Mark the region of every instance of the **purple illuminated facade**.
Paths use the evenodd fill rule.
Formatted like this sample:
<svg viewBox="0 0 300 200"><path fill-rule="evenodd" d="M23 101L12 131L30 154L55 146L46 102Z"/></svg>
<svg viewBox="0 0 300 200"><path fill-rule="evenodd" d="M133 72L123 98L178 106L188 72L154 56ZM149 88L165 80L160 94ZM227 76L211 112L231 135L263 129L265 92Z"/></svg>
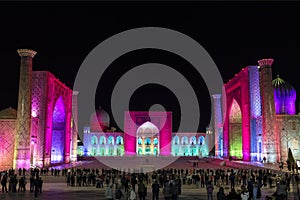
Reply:
<svg viewBox="0 0 300 200"><path fill-rule="evenodd" d="M76 162L77 152L71 150L74 143L72 141L76 138L77 143L76 129L74 129L75 124L71 123L72 117L72 99L73 91L59 80L52 74L46 71L32 71L32 59L36 52L28 49L21 49L17 51L21 57L21 67L20 78L19 97L17 115L16 119L6 120L11 117L0 116L0 123L2 127L11 126L6 131L5 135L1 138L1 142L6 141L12 144L13 150L8 151L8 155L14 155L13 157L9 156L0 164L0 168L6 168L10 167L19 168L24 168L28 169L35 166L42 167L46 167L58 163L69 163L71 156ZM16 133L13 138L9 132L13 131ZM0 144L0 149L3 153L3 144ZM74 155L71 155L72 151Z"/></svg>
<svg viewBox="0 0 300 200"><path fill-rule="evenodd" d="M278 77L272 80L272 69L273 59L263 59L258 61L259 66L248 66L244 68L224 85L222 110L223 116L215 115L214 120L214 132L219 134L220 124L223 124L221 136L215 137L215 144L218 144L218 150L216 156L227 157L232 156L247 161L260 161L265 157L270 162L287 161L287 149L291 147L296 160L300 160L299 146L300 132L300 116L296 114L295 106L296 96L296 91L289 83ZM221 102L215 101L215 109L215 113L220 113L219 109ZM223 144L223 148L219 150L221 142Z"/></svg>

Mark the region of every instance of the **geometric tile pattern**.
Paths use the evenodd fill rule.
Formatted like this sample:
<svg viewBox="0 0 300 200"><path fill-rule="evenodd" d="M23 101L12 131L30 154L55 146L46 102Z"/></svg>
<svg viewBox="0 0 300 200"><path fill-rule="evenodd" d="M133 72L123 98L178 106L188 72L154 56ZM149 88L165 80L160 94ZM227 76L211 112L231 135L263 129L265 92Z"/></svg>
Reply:
<svg viewBox="0 0 300 200"><path fill-rule="evenodd" d="M223 135L221 127L222 127L222 114L221 99L221 95L219 94L215 94L211 96L213 96L214 104L214 124L215 142L215 155L218 156L222 156L221 153L223 139Z"/></svg>
<svg viewBox="0 0 300 200"><path fill-rule="evenodd" d="M14 145L16 130L16 120L14 119L9 119L11 120L5 119L2 120L0 120L0 166L2 166L4 170L5 169L12 167L13 163L14 149Z"/></svg>
<svg viewBox="0 0 300 200"><path fill-rule="evenodd" d="M260 155L258 155L258 146L259 136L262 132L261 121L260 122L261 114L261 100L260 91L259 72L259 68L256 66L248 66L249 74L249 85L250 105L250 116L251 144L251 150L252 156L251 154L251 159L255 161L260 160Z"/></svg>
<svg viewBox="0 0 300 200"><path fill-rule="evenodd" d="M30 144L31 122L31 98L32 90L31 92L32 86L32 59L36 52L29 50L23 49L19 49L18 52L21 58L20 74L19 81L18 107L17 116L17 125L16 127L17 131L15 143L15 148L14 157L15 159L14 168L24 167L29 170L30 166Z"/></svg>
<svg viewBox="0 0 300 200"><path fill-rule="evenodd" d="M42 166L43 164L44 151L45 141L45 136L44 138L46 125L45 118L46 106L44 106L46 102L46 72L40 71L33 71L32 84L32 113L37 117L38 121L38 133L36 141L36 145L37 151L35 152L36 154L36 163L38 166Z"/></svg>
<svg viewBox="0 0 300 200"><path fill-rule="evenodd" d="M285 162L287 160L288 148L290 148L293 152L294 157L299 157L300 155L300 143L299 145L300 137L300 116L298 115L277 115L276 118L277 129L279 133L280 139L280 147L281 157L280 159Z"/></svg>
<svg viewBox="0 0 300 200"><path fill-rule="evenodd" d="M261 95L262 101L263 133L263 153L265 157L266 157L268 162L277 162L278 160L278 137L275 133L277 132L274 130L275 124L275 110L274 97L272 81L272 70L270 65L263 65L265 66L260 66L261 70L260 73ZM272 63L270 59L264 61L264 60L259 61L259 63Z"/></svg>

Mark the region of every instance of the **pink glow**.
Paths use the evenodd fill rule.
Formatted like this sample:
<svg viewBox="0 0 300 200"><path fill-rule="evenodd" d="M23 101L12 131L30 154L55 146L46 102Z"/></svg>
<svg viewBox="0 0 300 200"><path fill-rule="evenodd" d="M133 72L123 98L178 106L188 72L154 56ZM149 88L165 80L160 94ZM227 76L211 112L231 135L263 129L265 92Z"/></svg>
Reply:
<svg viewBox="0 0 300 200"><path fill-rule="evenodd" d="M46 111L45 139L44 163L44 166L49 166L51 161L52 136L52 130L54 118L55 119L61 122L61 118L57 115L56 117L55 105L59 98L61 98L61 100L64 104L65 108L65 126L64 149L64 156L63 161L68 164L70 160L70 150L71 128L71 122L72 100L72 90L67 87L62 83L51 73L47 72L47 89L46 108L45 113Z"/></svg>
<svg viewBox="0 0 300 200"><path fill-rule="evenodd" d="M136 155L136 133L139 126L150 119L149 117L149 113L146 111L127 111L126 113L125 111L124 132L124 138L125 154L128 155ZM160 155L170 155L171 153L172 130L172 116L171 112L151 112L151 119L154 121L150 121L160 130L159 148L160 146ZM167 116L167 119L164 118Z"/></svg>
<svg viewBox="0 0 300 200"><path fill-rule="evenodd" d="M239 105L241 109L242 115L242 132L243 156L243 160L247 161L251 161L251 148L250 143L251 145L250 130L250 106L249 83L249 79L248 68L244 68L247 69L240 72L232 79L225 85L227 108L226 107L227 112L225 118L223 133L223 139L224 151L223 153L224 157L229 157L230 147L229 134L229 116L233 100L235 99Z"/></svg>

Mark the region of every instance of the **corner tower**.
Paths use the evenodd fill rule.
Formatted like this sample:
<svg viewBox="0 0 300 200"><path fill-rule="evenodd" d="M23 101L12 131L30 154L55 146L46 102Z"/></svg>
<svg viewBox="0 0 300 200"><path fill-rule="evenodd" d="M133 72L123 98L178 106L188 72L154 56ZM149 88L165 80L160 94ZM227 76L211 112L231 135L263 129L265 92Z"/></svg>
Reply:
<svg viewBox="0 0 300 200"><path fill-rule="evenodd" d="M275 110L274 97L272 81L272 71L271 67L273 63L273 59L263 59L258 61L260 68L260 85L261 89L262 109L262 128L263 150L263 154L266 158L268 162L277 162L279 158L278 151L278 136L276 135L275 126L276 119Z"/></svg>
<svg viewBox="0 0 300 200"><path fill-rule="evenodd" d="M28 49L18 49L17 51L20 57L21 57L20 70L19 84L18 103L17 120L16 127L16 134L14 152L14 159L13 166L15 169L20 168L30 169L30 146L31 124L31 107L32 85L32 60L36 53L35 51Z"/></svg>

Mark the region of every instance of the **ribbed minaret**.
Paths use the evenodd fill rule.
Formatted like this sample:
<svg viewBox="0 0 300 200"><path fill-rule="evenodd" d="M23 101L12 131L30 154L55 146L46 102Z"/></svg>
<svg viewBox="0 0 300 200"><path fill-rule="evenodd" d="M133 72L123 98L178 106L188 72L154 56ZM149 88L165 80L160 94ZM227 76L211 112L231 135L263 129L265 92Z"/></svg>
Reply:
<svg viewBox="0 0 300 200"><path fill-rule="evenodd" d="M268 162L277 162L278 158L278 154L277 143L278 139L276 135L275 127L276 117L275 112L274 95L272 83L272 71L271 66L273 62L273 59L263 59L258 61L260 68L260 85L261 89L262 111L262 126L263 150L263 154L266 158Z"/></svg>
<svg viewBox="0 0 300 200"><path fill-rule="evenodd" d="M16 169L21 168L30 169L30 147L31 125L31 107L32 85L32 58L36 55L35 51L28 49L18 49L17 51L20 57L21 57L20 70L19 84L18 103L17 120L16 127L16 134L14 152L14 168Z"/></svg>
<svg viewBox="0 0 300 200"><path fill-rule="evenodd" d="M221 128L222 124L222 117L221 100L221 94L215 94L213 95L212 95L214 102L214 124L215 142L215 156L219 156L217 157L223 156L221 155L222 149L222 132Z"/></svg>
<svg viewBox="0 0 300 200"><path fill-rule="evenodd" d="M73 121L72 134L72 138L71 155L71 162L76 162L77 160L77 148L78 130L78 96L79 91L73 91L72 106L72 117Z"/></svg>

